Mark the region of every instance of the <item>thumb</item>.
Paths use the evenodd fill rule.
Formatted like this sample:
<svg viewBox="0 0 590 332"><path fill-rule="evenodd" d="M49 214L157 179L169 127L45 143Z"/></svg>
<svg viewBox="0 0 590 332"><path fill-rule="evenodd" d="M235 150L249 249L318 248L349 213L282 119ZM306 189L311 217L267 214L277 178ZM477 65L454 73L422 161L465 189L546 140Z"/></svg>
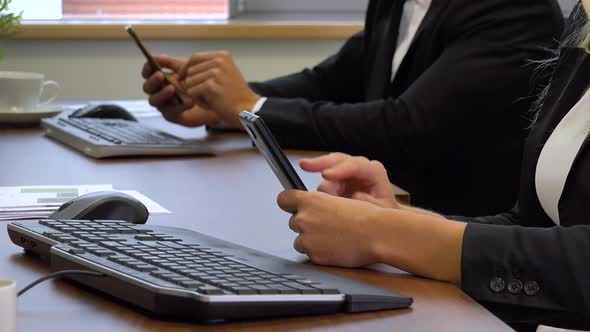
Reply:
<svg viewBox="0 0 590 332"><path fill-rule="evenodd" d="M300 203L300 192L296 190L288 190L280 193L277 198L277 203L282 210L289 213L294 214L297 212Z"/></svg>
<svg viewBox="0 0 590 332"><path fill-rule="evenodd" d="M179 72L182 68L185 62L179 59L168 55L162 54L154 57L156 61L160 64L161 67L170 69L175 72Z"/></svg>

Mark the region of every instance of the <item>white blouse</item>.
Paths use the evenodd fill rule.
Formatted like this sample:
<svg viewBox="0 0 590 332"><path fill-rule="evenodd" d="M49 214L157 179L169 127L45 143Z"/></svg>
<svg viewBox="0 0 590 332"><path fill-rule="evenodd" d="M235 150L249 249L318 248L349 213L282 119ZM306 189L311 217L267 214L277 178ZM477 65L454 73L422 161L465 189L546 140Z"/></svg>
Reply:
<svg viewBox="0 0 590 332"><path fill-rule="evenodd" d="M537 162L535 180L536 192L541 205L546 214L554 221L556 225L560 225L559 209L558 208L560 199L570 170L573 164L574 160L590 131L590 94L588 89L585 94L560 122L551 134L544 146Z"/></svg>

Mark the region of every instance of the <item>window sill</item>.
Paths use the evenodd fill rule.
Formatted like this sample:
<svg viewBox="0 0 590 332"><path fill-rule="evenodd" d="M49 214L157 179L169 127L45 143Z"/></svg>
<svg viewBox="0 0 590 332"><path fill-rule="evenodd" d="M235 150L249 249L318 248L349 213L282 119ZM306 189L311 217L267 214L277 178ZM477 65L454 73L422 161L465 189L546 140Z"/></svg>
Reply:
<svg viewBox="0 0 590 332"><path fill-rule="evenodd" d="M37 21L23 21L23 30L12 38L18 40L57 40L61 39L76 40L117 40L130 38L124 30L125 25L132 24L142 39L178 40L201 39L314 39L319 40L344 39L363 29L362 20L356 15L332 15L332 17L315 17L311 15L305 15L285 17L273 17L258 15L250 15L224 21L173 21Z"/></svg>

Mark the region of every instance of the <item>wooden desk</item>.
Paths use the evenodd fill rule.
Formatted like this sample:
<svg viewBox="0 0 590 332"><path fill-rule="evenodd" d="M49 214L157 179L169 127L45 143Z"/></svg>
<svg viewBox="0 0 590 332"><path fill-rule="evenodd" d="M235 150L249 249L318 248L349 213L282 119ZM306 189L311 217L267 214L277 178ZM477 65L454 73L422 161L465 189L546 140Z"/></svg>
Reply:
<svg viewBox="0 0 590 332"><path fill-rule="evenodd" d="M276 196L281 187L264 160L243 137L226 140L227 151L216 157L191 157L94 160L44 137L40 129L0 129L0 185L101 184L113 184L116 189L134 189L140 191L172 211L172 215L150 218L149 223L188 228L289 259L303 260L292 248L293 235L287 227L288 216L276 206ZM412 296L416 300L410 309L358 314L344 314L209 325L155 320L126 305L106 298L63 281L47 281L34 288L18 300L18 331L44 330L49 331L181 331L204 330L256 330L267 331L288 330L385 331L510 331L508 327L458 289L448 284L412 277L395 270L382 272L363 270L324 268L329 271ZM0 277L16 280L19 288L47 273L49 267L22 253L22 249L9 242L5 225L0 225ZM310 189L319 183L318 175L300 173ZM291 152L291 161L299 160L305 153Z"/></svg>

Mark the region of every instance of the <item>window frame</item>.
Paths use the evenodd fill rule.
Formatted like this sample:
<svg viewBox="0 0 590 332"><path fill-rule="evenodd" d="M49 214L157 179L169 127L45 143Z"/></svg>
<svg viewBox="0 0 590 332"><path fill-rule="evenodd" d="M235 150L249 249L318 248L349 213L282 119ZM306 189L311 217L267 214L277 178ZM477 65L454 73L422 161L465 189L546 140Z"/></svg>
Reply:
<svg viewBox="0 0 590 332"><path fill-rule="evenodd" d="M333 40L345 39L363 29L363 21L364 11L348 10L337 12L326 11L317 13L303 12L296 12L296 8L290 7L287 0L272 0L274 5L263 11L255 10L260 7L253 6L248 10L248 2L262 0L229 0L231 17L227 20L163 20L159 21L147 20L23 20L23 31L11 38L20 40L120 40L129 38L123 27L131 22L143 39L176 40L222 39L288 39ZM323 8L328 9L325 1L337 3L337 0L323 0Z"/></svg>

